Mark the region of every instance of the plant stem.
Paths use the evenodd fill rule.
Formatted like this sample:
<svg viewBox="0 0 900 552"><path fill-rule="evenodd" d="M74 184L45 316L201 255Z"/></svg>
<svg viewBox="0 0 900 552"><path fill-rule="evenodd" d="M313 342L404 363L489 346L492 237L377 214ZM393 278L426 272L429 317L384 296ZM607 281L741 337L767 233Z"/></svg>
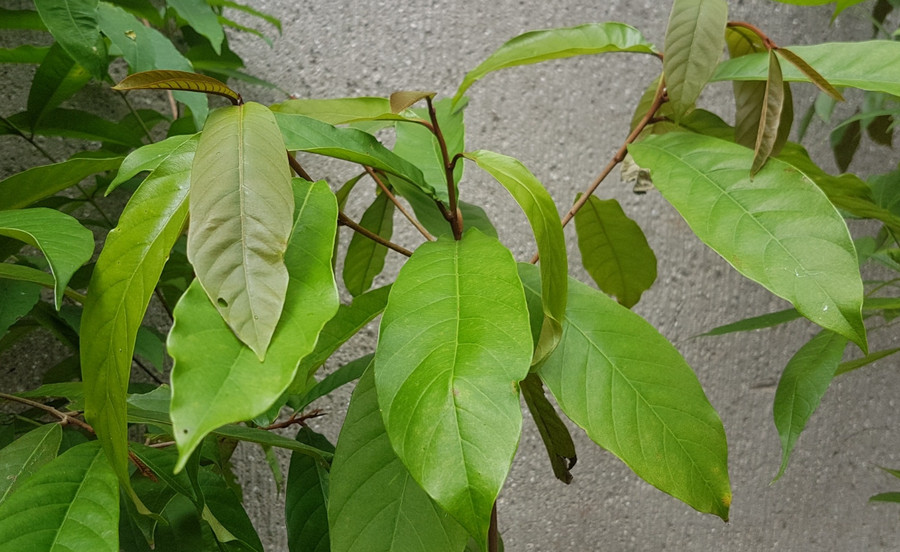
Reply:
<svg viewBox="0 0 900 552"><path fill-rule="evenodd" d="M660 79L654 100L647 112L641 120L632 131L597 178L590 185L560 222L564 228L587 202L592 194L612 171L625 157L627 153L627 147L635 140L654 117L658 110L667 99L665 92L664 80ZM532 265L540 259L537 253L531 260Z"/></svg>
<svg viewBox="0 0 900 552"><path fill-rule="evenodd" d="M341 211L338 213L338 224L346 226L368 238L397 252L408 257L412 256L412 252L374 233L358 224Z"/></svg>
<svg viewBox="0 0 900 552"><path fill-rule="evenodd" d="M131 113L139 123L145 135L150 143L154 142L149 129L143 120L134 108L128 99L126 93L121 91L117 91L119 95L128 108Z"/></svg>
<svg viewBox="0 0 900 552"><path fill-rule="evenodd" d="M268 431L272 430L285 428L295 424L303 427L307 427L306 423L308 420L324 416L326 413L320 409L316 408L307 414L298 415L296 412L285 421L275 423L261 428Z"/></svg>
<svg viewBox="0 0 900 552"><path fill-rule="evenodd" d="M462 220L458 209L457 200L456 187L454 179L454 165L451 161L443 134L440 128L431 97L426 97L426 100L434 134L438 141L440 148L444 165L448 191L449 200L448 219L451 225L455 240L460 240L462 235Z"/></svg>
<svg viewBox="0 0 900 552"><path fill-rule="evenodd" d="M499 534L497 518L497 505L495 501L492 510L490 523L488 533L488 552L499 552Z"/></svg>
<svg viewBox="0 0 900 552"><path fill-rule="evenodd" d="M0 392L0 398L24 404L44 411L59 419L62 425L72 424L81 428L93 434L95 430L88 424L76 418L77 413L65 413L47 405L21 397Z"/></svg>
<svg viewBox="0 0 900 552"><path fill-rule="evenodd" d="M759 36L766 48L770 50L778 48L774 41L773 41L760 29L753 24L741 21L731 21L727 23L727 27L734 28L744 28L749 30Z"/></svg>
<svg viewBox="0 0 900 552"><path fill-rule="evenodd" d="M287 152L288 161L291 167L297 175L305 179L310 182L315 182L310 176L303 168L290 152Z"/></svg>
<svg viewBox="0 0 900 552"><path fill-rule="evenodd" d="M372 168L368 166L364 166L365 170L376 183L389 199L416 229L429 241L434 241L435 239L421 224L420 222L413 217L397 199L396 197L383 182Z"/></svg>

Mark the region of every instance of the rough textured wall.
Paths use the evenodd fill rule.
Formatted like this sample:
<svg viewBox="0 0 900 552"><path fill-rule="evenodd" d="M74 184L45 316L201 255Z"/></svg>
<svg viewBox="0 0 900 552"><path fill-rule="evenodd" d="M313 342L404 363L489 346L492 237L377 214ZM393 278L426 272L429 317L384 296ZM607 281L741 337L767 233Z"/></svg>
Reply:
<svg viewBox="0 0 900 552"><path fill-rule="evenodd" d="M786 475L775 485L769 484L780 462L780 444L770 416L776 382L787 360L816 329L802 321L774 330L712 338L690 338L718 324L787 307L785 303L744 279L694 237L678 214L656 192L637 197L613 175L599 190L599 197L619 199L628 215L639 221L659 259L659 279L635 309L675 343L695 370L724 423L730 446L730 471L734 497L730 523L702 515L639 480L619 460L595 446L573 427L579 458L572 485L564 486L553 478L539 436L527 419L518 455L499 502L500 524L508 550L894 550L900 540L896 506L867 504L868 496L898 486L875 466L900 466L900 443L895 402L900 394L897 361L887 361L835 381L799 442ZM253 4L282 18L285 33L271 47L251 36L236 37L231 44L247 61L247 72L266 78L299 97L383 96L400 89L427 89L451 95L465 73L506 40L526 30L611 20L629 22L661 46L671 2L608 0L604 2L496 0L492 2L422 0L394 2L264 0ZM485 78L469 91L467 142L469 149L490 149L519 158L546 184L561 210L592 181L624 138L636 98L659 70L658 61L646 56L604 55L505 70ZM764 0L731 0L731 18L754 22L782 45L870 37L871 30L864 11L850 11L830 27L828 8L804 9ZM286 550L282 505L259 448L242 447L238 454L247 505L270 551ZM501 236L519 260L527 260L535 249L523 216L504 190L470 166L460 190L465 200L486 205ZM329 412L315 427L335 440L349 394L345 391L316 405ZM891 169L898 158L886 148L860 151L851 168L867 173ZM355 173L356 168L311 157L304 160L307 170L336 184ZM729 83L713 84L702 98L703 105L730 119L733 110ZM0 388L41 361L9 355L0 358ZM329 368L372 350L376 333L374 326L341 351ZM2 136L2 175L19 168L27 147ZM825 168L834 170L823 129L814 127L806 143ZM796 113L802 113L816 95L811 85L795 86ZM574 276L589 281L581 268L573 231L566 231ZM280 99L267 88L242 87L245 98L266 102ZM0 89L12 104L24 105L24 93L6 79ZM417 245L418 236L398 218L396 242ZM897 340L887 332L871 336L873 351ZM358 219L365 205L364 197L347 208ZM385 274L395 275L399 259L394 257ZM3 113L17 111L7 103Z"/></svg>

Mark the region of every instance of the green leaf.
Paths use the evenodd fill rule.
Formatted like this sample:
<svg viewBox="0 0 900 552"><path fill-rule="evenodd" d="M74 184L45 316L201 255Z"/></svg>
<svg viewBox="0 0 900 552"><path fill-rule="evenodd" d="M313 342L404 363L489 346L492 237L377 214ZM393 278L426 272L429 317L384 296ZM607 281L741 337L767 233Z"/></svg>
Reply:
<svg viewBox="0 0 900 552"><path fill-rule="evenodd" d="M653 170L655 185L669 202L681 213L696 235L744 275L791 302L797 310L816 324L846 336L866 350L866 334L861 315L863 289L854 248L844 221L818 187L803 174L786 163L773 159L751 180L746 169L751 162L752 152L744 147L713 138L685 133L651 137L628 148L639 165Z"/></svg>
<svg viewBox="0 0 900 552"><path fill-rule="evenodd" d="M239 498L228 485L221 475L215 474L210 467L205 466L200 468L198 475L198 482L205 501L205 507L201 517L210 524L217 539L223 543L232 543L241 545L241 549L257 552L263 552L263 546L257 533Z"/></svg>
<svg viewBox="0 0 900 552"><path fill-rule="evenodd" d="M773 406L774 421L782 444L782 461L778 472L773 481L776 481L783 475L796 442L810 417L816 409L829 386L842 357L848 341L846 337L824 329L807 343L790 359L781 376L776 391Z"/></svg>
<svg viewBox="0 0 900 552"><path fill-rule="evenodd" d="M900 348L892 348L889 349L873 352L861 358L841 363L835 371L834 376L839 376L863 367L879 360L900 352Z"/></svg>
<svg viewBox="0 0 900 552"><path fill-rule="evenodd" d="M636 305L644 291L650 289L657 276L657 259L639 226L625 214L620 205L615 199L603 200L592 196L584 206L575 216L575 222L579 248L585 268L601 290L616 297L619 303L628 308Z"/></svg>
<svg viewBox="0 0 900 552"><path fill-rule="evenodd" d="M303 151L337 158L369 166L398 176L417 186L432 197L436 197L434 189L427 183L422 173L416 166L393 153L369 134L355 129L341 128L305 116L275 112L275 118L282 132L286 148L292 151Z"/></svg>
<svg viewBox="0 0 900 552"><path fill-rule="evenodd" d="M24 242L41 250L44 254L48 262L55 281L54 291L56 309L60 308L64 291L70 279L77 269L89 261L93 253L94 245L93 234L79 223L75 218L56 210L44 208L32 208L8 211L0 211L0 235L8 236Z"/></svg>
<svg viewBox="0 0 900 552"><path fill-rule="evenodd" d="M288 545L290 552L330 552L329 529L327 510L329 495L329 466L327 462L299 454L291 454L287 488L285 495L285 521L288 532ZM334 453L334 447L324 436L313 431L306 427L302 427L296 437L297 441Z"/></svg>
<svg viewBox="0 0 900 552"><path fill-rule="evenodd" d="M29 126L32 130L44 119L47 114L84 87L91 78L91 74L68 55L58 41L52 45L43 61L36 71L31 86L27 103L27 109Z"/></svg>
<svg viewBox="0 0 900 552"><path fill-rule="evenodd" d="M222 6L238 10L261 19L271 24L281 33L282 29L281 21L277 18L264 12L257 10L250 6L228 0L208 0L208 3L212 6Z"/></svg>
<svg viewBox="0 0 900 552"><path fill-rule="evenodd" d="M71 57L97 80L102 80L106 73L107 64L106 47L101 38L98 18L98 0L35 0L34 4L43 22L54 38Z"/></svg>
<svg viewBox="0 0 900 552"><path fill-rule="evenodd" d="M754 154L750 175L755 176L764 165L770 156L777 153L776 148L779 138L782 137L782 143L788 137L779 131L785 99L785 91L780 64L775 52L769 51L769 71L764 94L765 101L761 105L762 110L760 115L758 129L754 149Z"/></svg>
<svg viewBox="0 0 900 552"><path fill-rule="evenodd" d="M171 377L173 393L171 411L175 439L181 453L179 469L206 434L225 424L250 419L266 411L294 379L300 360L312 351L322 327L338 310L338 297L331 264L337 217L336 201L325 182L310 184L296 178L294 185L296 216L285 261L290 277L284 311L274 333L269 352L264 361L237 339L210 303L196 281L185 292L175 309L175 322L168 340L169 353L175 361Z"/></svg>
<svg viewBox="0 0 900 552"><path fill-rule="evenodd" d="M194 141L193 151L196 147L196 142L200 138L196 135L176 135L157 142L145 145L131 152L122 162L115 177L107 188L105 195L108 195L120 185L142 172L155 170L161 164L165 162L174 154L179 151L182 145L189 141Z"/></svg>
<svg viewBox="0 0 900 552"><path fill-rule="evenodd" d="M540 265L542 280L542 298L545 321L534 355L533 363L539 362L555 348L561 334L561 323L565 313L567 296L567 275L568 271L565 242L560 219L555 204L546 189L528 169L516 159L484 150L464 154L494 177L513 197L522 209L531 224L541 261Z"/></svg>
<svg viewBox="0 0 900 552"><path fill-rule="evenodd" d="M4 277L0 271L0 336L4 336L11 326L22 317L28 314L34 306L40 299L41 287L30 282L2 278Z"/></svg>
<svg viewBox="0 0 900 552"><path fill-rule="evenodd" d="M216 14L204 0L166 0L168 6L175 9L178 13L195 31L208 39L217 54L221 53L222 44L225 38L225 34Z"/></svg>
<svg viewBox="0 0 900 552"><path fill-rule="evenodd" d="M900 41L869 41L844 43L832 42L815 45L789 47L790 51L805 61L833 86L848 86L866 90L886 92L895 95L900 95ZM733 59L720 63L710 80L715 81L735 80L746 81L763 81L767 79L768 69L768 54L758 53ZM794 66L784 67L784 81L789 82L810 82L810 78Z"/></svg>
<svg viewBox="0 0 900 552"><path fill-rule="evenodd" d="M343 268L343 280L348 291L355 297L369 290L375 278L382 272L388 248L358 233L354 232L346 253ZM382 193L377 196L372 204L366 209L360 222L361 226L386 239L390 240L393 230L393 216L395 208L387 194Z"/></svg>
<svg viewBox="0 0 900 552"><path fill-rule="evenodd" d="M109 233L93 272L81 322L80 358L86 393L86 416L93 426L126 490L129 479L127 449L126 396L135 341L152 294L173 244L178 238L187 219L188 185L190 167L197 141L193 140L184 143L159 164L132 196L119 219L119 225Z"/></svg>
<svg viewBox="0 0 900 552"><path fill-rule="evenodd" d="M340 305L336 315L325 324L320 334L314 350L302 359L295 379L288 391L291 395L303 393L312 385L314 372L342 345L357 333L383 311L387 303L390 286L385 286L367 292L355 298L350 305ZM304 406L295 405L294 409L299 409Z"/></svg>
<svg viewBox="0 0 900 552"><path fill-rule="evenodd" d="M4 502L17 487L19 487L44 465L56 457L62 437L62 430L59 424L51 423L30 431L0 451L0 505Z"/></svg>
<svg viewBox="0 0 900 552"><path fill-rule="evenodd" d="M75 446L44 466L27 480L0 505L0 550L7 552L35 552L73 550L89 550L93 552L118 552L119 498L115 475L98 443L94 441Z"/></svg>
<svg viewBox="0 0 900 552"><path fill-rule="evenodd" d="M883 502L900 503L900 492L889 492L885 493L881 493L874 495L870 497L869 502Z"/></svg>
<svg viewBox="0 0 900 552"><path fill-rule="evenodd" d="M34 167L8 177L0 182L0 210L18 209L53 195L80 182L90 175L116 169L122 162L123 157L110 155L106 157L75 157L63 162Z"/></svg>
<svg viewBox="0 0 900 552"><path fill-rule="evenodd" d="M301 410L317 399L327 395L338 388L344 385L360 378L374 356L373 354L369 354L356 359L342 366L321 380L312 387L291 406L296 410Z"/></svg>
<svg viewBox="0 0 900 552"><path fill-rule="evenodd" d="M735 332L744 331L750 331L767 328L793 321L803 316L795 309L788 309L757 316L743 319L739 321L720 326L699 335L697 337L722 335Z"/></svg>
<svg viewBox="0 0 900 552"><path fill-rule="evenodd" d="M446 513L418 486L393 450L383 423L376 394L373 372L370 368L360 380L353 394L337 445L331 471L328 508L332 552L390 552L401 550L408 552L459 552L468 538L464 529Z"/></svg>
<svg viewBox="0 0 900 552"><path fill-rule="evenodd" d="M727 449L724 429L718 416L706 397L695 375L676 349L645 320L601 293L575 280L570 280L568 305L561 343L541 367L538 372L564 413L585 431L592 440L621 459L644 480L702 512L712 513L727 521L731 497L727 468Z"/></svg>
<svg viewBox="0 0 900 552"><path fill-rule="evenodd" d="M0 8L0 28L7 29L24 29L31 30L46 31L47 29L37 12L30 10L13 10Z"/></svg>
<svg viewBox="0 0 900 552"><path fill-rule="evenodd" d="M239 106L223 107L212 112L200 138L191 174L190 215L191 223L188 234L187 253L199 281L210 300L238 338L245 343L263 360L283 308L288 280L284 259L294 215L294 197L291 191L290 173L281 137L271 112L262 105L250 102Z"/></svg>
<svg viewBox="0 0 900 552"><path fill-rule="evenodd" d="M830 144L833 151L836 164L841 172L847 171L852 160L860 145L862 134L862 128L860 120L856 119L849 124L835 129L830 135Z"/></svg>
<svg viewBox="0 0 900 552"><path fill-rule="evenodd" d="M724 34L727 22L728 6L724 0L675 0L666 31L663 66L669 100L676 122L690 111L715 70L725 46Z"/></svg>
<svg viewBox="0 0 900 552"><path fill-rule="evenodd" d="M51 110L44 115L41 121L33 129L33 134L41 136L57 136L115 144L132 148L141 146L145 135L140 126L113 122L94 114L79 110L58 108ZM18 113L9 119L18 122Z"/></svg>
<svg viewBox="0 0 900 552"><path fill-rule="evenodd" d="M545 395L543 384L539 377L534 374L530 374L521 383L522 392L526 404L538 429L550 459L551 464L555 477L566 484L572 483L572 476L570 470L575 465L577 458L575 447L567 428Z"/></svg>
<svg viewBox="0 0 900 552"><path fill-rule="evenodd" d="M506 42L483 62L465 76L453 99L455 105L470 86L489 73L504 68L581 55L597 54L611 52L632 52L650 54L656 54L654 46L645 39L637 29L622 23L609 22L588 24L572 27L533 31L522 34Z"/></svg>
<svg viewBox="0 0 900 552"><path fill-rule="evenodd" d="M13 48L0 48L0 63L15 63L38 64L42 63L50 51L50 47L26 45L20 45Z"/></svg>
<svg viewBox="0 0 900 552"><path fill-rule="evenodd" d="M352 98L315 99L290 99L280 103L273 104L270 108L273 112L306 116L331 125L338 125L363 120L369 120L377 118L390 112L390 104L388 98L370 97L354 97Z"/></svg>
<svg viewBox="0 0 900 552"><path fill-rule="evenodd" d="M375 371L378 400L392 445L414 479L444 509L482 543L486 540L491 510L512 462L522 426L517 383L528 374L532 350L528 314L522 286L511 253L496 240L470 229L459 242L446 237L420 246L400 271L383 314L375 360Z"/></svg>

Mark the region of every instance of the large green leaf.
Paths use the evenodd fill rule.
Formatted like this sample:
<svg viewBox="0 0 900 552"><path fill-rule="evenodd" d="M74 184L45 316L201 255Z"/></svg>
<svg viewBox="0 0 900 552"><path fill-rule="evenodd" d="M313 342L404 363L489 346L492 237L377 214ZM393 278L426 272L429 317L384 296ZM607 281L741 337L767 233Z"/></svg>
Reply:
<svg viewBox="0 0 900 552"><path fill-rule="evenodd" d="M313 184L295 178L294 185L296 216L285 261L290 277L284 311L274 333L269 353L263 362L236 338L208 300L196 280L185 293L175 309L175 323L169 335L168 348L173 360L171 417L181 456L179 468L183 466L190 454L207 434L225 424L250 419L266 411L294 379L300 360L312 351L322 327L338 310L338 298L331 263L337 220L336 200L324 181Z"/></svg>
<svg viewBox="0 0 900 552"><path fill-rule="evenodd" d="M43 22L56 40L68 54L97 80L102 80L106 72L107 61L105 44L102 40L98 20L98 0L35 0L34 4Z"/></svg>
<svg viewBox="0 0 900 552"><path fill-rule="evenodd" d="M106 196L120 185L144 171L152 171L172 156L175 151L186 142L192 139L195 143L191 151L195 150L198 137L195 135L177 135L141 147L131 152L122 162L115 177L106 190ZM189 158L192 162L193 157Z"/></svg>
<svg viewBox="0 0 900 552"><path fill-rule="evenodd" d="M92 275L81 321L80 359L86 394L86 416L95 429L120 479L127 488L129 477L127 454L126 396L136 337L154 289L173 245L181 234L186 221L190 171L197 140L191 140L174 149L154 170L132 196L119 219L119 225L109 233Z"/></svg>
<svg viewBox="0 0 900 552"><path fill-rule="evenodd" d="M522 163L510 157L484 150L464 154L494 177L513 197L525 213L534 234L540 259L542 282L542 298L545 320L535 352L533 361L538 362L553 350L561 334L561 323L566 309L568 272L565 242L559 214L553 201L546 189Z"/></svg>
<svg viewBox="0 0 900 552"><path fill-rule="evenodd" d="M333 125L339 125L361 120L370 120L391 113L390 104L388 98L370 97L354 97L350 98L316 99L292 99L270 106L273 112L302 115Z"/></svg>
<svg viewBox="0 0 900 552"><path fill-rule="evenodd" d="M88 176L106 171L115 169L121 164L123 157L111 155L104 157L75 157L63 162L31 168L0 181L0 209L18 209L53 195L60 191L76 184Z"/></svg>
<svg viewBox="0 0 900 552"><path fill-rule="evenodd" d="M518 442L522 422L517 383L527 375L532 354L532 342L523 288L510 252L495 239L470 229L459 242L447 237L421 245L401 270L393 287L382 319L375 361L375 372L378 400L392 445L414 479L442 507L482 543L486 540L491 510L507 474Z"/></svg>
<svg viewBox="0 0 900 552"><path fill-rule="evenodd" d="M672 9L666 33L663 66L669 100L675 119L679 120L692 109L701 92L712 75L725 47L725 39L724 34L727 20L728 6L724 0L675 0Z"/></svg>
<svg viewBox="0 0 900 552"><path fill-rule="evenodd" d="M39 427L27 433L0 451L0 505L4 502L13 491L44 465L56 457L62 437L62 430L59 424L51 423Z"/></svg>
<svg viewBox="0 0 900 552"><path fill-rule="evenodd" d="M463 548L468 537L464 529L437 505L417 484L393 450L383 423L376 394L373 372L370 368L360 380L354 392L338 442L331 471L328 508L332 552L457 552Z"/></svg>
<svg viewBox="0 0 900 552"><path fill-rule="evenodd" d="M602 200L592 196L575 217L578 244L584 267L601 290L616 297L619 303L629 309L640 300L642 293L651 287L657 276L657 259L639 226L626 215L616 199Z"/></svg>
<svg viewBox="0 0 900 552"><path fill-rule="evenodd" d="M839 365L848 341L846 337L824 329L807 343L790 359L781 376L776 391L773 406L774 421L782 444L782 463L774 480L780 479L787 467L791 452L807 422L818 406L829 386Z"/></svg>
<svg viewBox="0 0 900 552"><path fill-rule="evenodd" d="M118 552L119 497L115 474L97 441L77 445L45 465L27 480L0 505L0 552L67 552L71 551Z"/></svg>
<svg viewBox="0 0 900 552"><path fill-rule="evenodd" d="M225 34L216 14L204 0L165 0L168 6L175 9L182 18L198 33L207 38L217 54L221 53L222 45L225 38Z"/></svg>
<svg viewBox="0 0 900 552"><path fill-rule="evenodd" d="M271 112L261 104L251 103L221 108L212 112L200 138L191 173L190 215L191 223L188 235L187 252L199 281L212 303L240 340L248 345L262 361L283 309L288 280L284 259L294 215L294 197L291 191L290 173L281 136Z"/></svg>
<svg viewBox="0 0 900 552"><path fill-rule="evenodd" d="M489 73L504 68L581 55L597 54L611 52L632 52L650 54L656 53L654 46L645 39L638 30L626 24L613 22L587 24L573 27L533 31L522 34L506 42L483 62L465 76L453 99L454 105L473 83Z"/></svg>
<svg viewBox="0 0 900 552"><path fill-rule="evenodd" d="M327 510L329 495L329 464L323 460L300 454L292 454L291 458L285 495L285 519L288 535L288 544L290 552L330 552L329 529ZM323 450L334 453L334 447L325 437L311 430L307 427L302 427L296 436L297 440Z"/></svg>
<svg viewBox="0 0 900 552"><path fill-rule="evenodd" d="M900 41L872 41L845 43L828 43L804 46L791 46L790 50L805 61L832 85L854 87L866 90L886 92L895 95L900 95ZM728 60L720 64L710 80L715 81L733 80L748 81L759 81L766 80L768 72L768 54L759 53ZM783 77L786 82L800 81L809 82L809 78L793 65L783 67Z"/></svg>
<svg viewBox="0 0 900 552"><path fill-rule="evenodd" d="M94 235L74 218L57 210L42 208L32 208L7 211L0 211L0 235L8 236L22 241L39 249L44 253L54 278L55 305L58 310L62 303L63 293L70 279L77 269L89 261L93 253L94 247Z"/></svg>
<svg viewBox="0 0 900 552"><path fill-rule="evenodd" d="M41 287L31 282L6 278L2 269L11 266L19 266L3 262L0 266L0 337L4 336L12 325L16 323L19 319L28 314L41 297ZM54 286L51 276L40 271L36 271L51 278L50 287ZM31 269L24 266L20 268Z"/></svg>
<svg viewBox="0 0 900 552"><path fill-rule="evenodd" d="M41 136L56 136L101 142L125 146L129 148L139 147L143 145L144 131L138 124L118 123L85 111L73 109L55 108L43 114L41 121L33 127L33 134ZM19 123L19 115L28 115L23 113L10 116L9 121L15 123Z"/></svg>
<svg viewBox="0 0 900 552"><path fill-rule="evenodd" d="M650 138L629 148L637 163L652 170L654 183L661 193L682 215L696 235L744 275L791 302L804 316L823 327L844 335L866 350L866 334L861 315L863 289L857 264L856 253L844 220L818 187L800 171L774 158L751 180L748 169L753 157L752 151L738 145L709 137L686 133L674 133Z"/></svg>
<svg viewBox="0 0 900 552"><path fill-rule="evenodd" d="M47 55L36 71L32 80L27 103L27 112L29 116L30 128L34 129L48 113L84 87L91 78L91 74L68 55L57 41L51 46Z"/></svg>
<svg viewBox="0 0 900 552"><path fill-rule="evenodd" d="M371 135L359 130L348 128L339 128L306 116L275 112L275 117L284 137L285 146L292 151L301 151L333 157L369 166L398 176L417 186L432 197L436 197L434 189L427 183L419 168L387 149Z"/></svg>
<svg viewBox="0 0 900 552"><path fill-rule="evenodd" d="M685 502L700 511L715 514L727 521L731 497L727 466L727 445L722 423L706 397L695 375L676 349L645 320L601 293L572 279L562 341L538 372L564 413L585 431L592 440L621 459L638 475L661 490Z"/></svg>
<svg viewBox="0 0 900 552"><path fill-rule="evenodd" d="M361 234L354 232L345 256L343 268L343 278L346 288L353 296L357 296L369 290L375 278L382 272L388 248ZM393 223L394 205L386 193L380 193L366 210L360 220L360 225L385 239L390 240L393 230Z"/></svg>

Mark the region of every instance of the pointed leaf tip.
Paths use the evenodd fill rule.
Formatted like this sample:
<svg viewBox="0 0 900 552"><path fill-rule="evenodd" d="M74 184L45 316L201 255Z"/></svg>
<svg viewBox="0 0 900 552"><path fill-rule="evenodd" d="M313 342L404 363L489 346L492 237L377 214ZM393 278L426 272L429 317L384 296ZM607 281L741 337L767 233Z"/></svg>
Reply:
<svg viewBox="0 0 900 552"><path fill-rule="evenodd" d="M239 94L217 79L201 74L183 71L167 70L155 70L136 73L130 75L111 88L115 90L124 91L139 89L157 89L200 92L222 96L231 100L234 105L240 105L243 100Z"/></svg>

